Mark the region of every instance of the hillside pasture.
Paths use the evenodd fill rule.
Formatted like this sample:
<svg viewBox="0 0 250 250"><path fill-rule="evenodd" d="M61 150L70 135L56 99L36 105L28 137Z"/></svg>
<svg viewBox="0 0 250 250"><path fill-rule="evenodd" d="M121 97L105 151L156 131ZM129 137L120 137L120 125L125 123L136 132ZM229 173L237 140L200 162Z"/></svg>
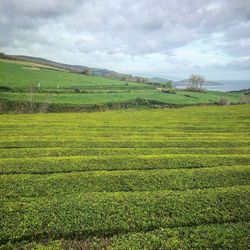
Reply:
<svg viewBox="0 0 250 250"><path fill-rule="evenodd" d="M12 61L0 60L0 112L15 112L19 113L26 112L40 112L40 108L33 108L29 110L29 106L36 107L46 102L47 107L46 111L52 112L101 110L117 108L134 107L153 107L176 106L214 104L218 104L222 97L229 104L241 103L244 93L226 93L215 91L194 92L181 90L175 90L170 93L162 92L161 89L149 84L123 81L106 77L90 76L82 74L66 72L60 71L52 68L48 68L38 64L28 64L16 63ZM248 102L248 96L244 96L244 100Z"/></svg>
<svg viewBox="0 0 250 250"><path fill-rule="evenodd" d="M65 72L52 67L48 67L43 65L37 64L30 64L33 66L40 69L39 71L25 70L23 64L11 62L7 62L2 60L0 63L0 69L1 73L0 82L0 86L7 86L13 88L28 90L32 87L36 88L38 83L40 83L41 88L48 89L57 89L57 87L62 88L82 88L90 86L95 87L113 86L117 87L121 86L138 86L138 84L136 83L129 82L125 85L124 81L117 80L106 77L90 76L75 73Z"/></svg>

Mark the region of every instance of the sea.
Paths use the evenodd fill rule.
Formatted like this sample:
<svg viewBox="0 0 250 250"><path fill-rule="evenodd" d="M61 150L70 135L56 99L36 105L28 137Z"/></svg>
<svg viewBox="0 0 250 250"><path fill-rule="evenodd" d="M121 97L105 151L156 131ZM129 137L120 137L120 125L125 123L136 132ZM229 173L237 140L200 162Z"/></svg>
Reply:
<svg viewBox="0 0 250 250"><path fill-rule="evenodd" d="M225 91L223 92L229 91L233 91L245 89L250 89L250 80L217 80L215 81L221 83L224 85L216 86L205 86L203 87L208 90L212 90Z"/></svg>

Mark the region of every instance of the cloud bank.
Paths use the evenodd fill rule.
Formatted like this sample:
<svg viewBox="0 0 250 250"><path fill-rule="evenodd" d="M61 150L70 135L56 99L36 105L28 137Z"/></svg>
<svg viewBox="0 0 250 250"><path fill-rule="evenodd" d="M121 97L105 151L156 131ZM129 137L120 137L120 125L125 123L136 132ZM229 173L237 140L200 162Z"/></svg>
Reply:
<svg viewBox="0 0 250 250"><path fill-rule="evenodd" d="M105 0L70 0L0 0L0 47L3 52L14 54L23 54L43 57L67 63L88 65L94 67L104 67L126 73L149 75L171 75L182 78L193 72L201 73L211 79L250 79L250 0L239 0L235 1L229 0L183 0L179 1L171 0Z"/></svg>

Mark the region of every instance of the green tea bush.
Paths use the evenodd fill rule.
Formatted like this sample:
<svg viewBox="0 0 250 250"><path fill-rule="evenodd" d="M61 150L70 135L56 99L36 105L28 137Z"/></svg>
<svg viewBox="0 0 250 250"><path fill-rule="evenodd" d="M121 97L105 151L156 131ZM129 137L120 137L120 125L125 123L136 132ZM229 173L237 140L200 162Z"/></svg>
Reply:
<svg viewBox="0 0 250 250"><path fill-rule="evenodd" d="M247 249L249 244L250 151L250 126L249 105L194 107L176 109L163 109L127 110L87 113L8 114L0 115L0 249L158 249ZM182 92L191 96L202 95L211 98L209 93Z"/></svg>

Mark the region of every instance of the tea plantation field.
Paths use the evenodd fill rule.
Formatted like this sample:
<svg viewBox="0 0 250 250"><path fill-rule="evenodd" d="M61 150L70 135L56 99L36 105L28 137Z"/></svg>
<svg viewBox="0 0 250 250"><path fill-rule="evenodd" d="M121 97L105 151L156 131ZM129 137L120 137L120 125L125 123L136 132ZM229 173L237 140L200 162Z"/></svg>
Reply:
<svg viewBox="0 0 250 250"><path fill-rule="evenodd" d="M0 117L0 249L248 249L250 242L249 234L250 224L250 106L246 105L217 107L189 107L177 109L137 110L123 110L91 113L5 114Z"/></svg>

